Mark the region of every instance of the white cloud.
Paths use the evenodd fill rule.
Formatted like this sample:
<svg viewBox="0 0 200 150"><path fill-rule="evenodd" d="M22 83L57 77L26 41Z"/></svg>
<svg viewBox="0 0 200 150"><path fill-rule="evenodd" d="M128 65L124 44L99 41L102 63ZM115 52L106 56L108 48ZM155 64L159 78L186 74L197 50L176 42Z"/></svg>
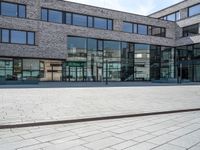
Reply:
<svg viewBox="0 0 200 150"><path fill-rule="evenodd" d="M69 1L86 4L96 6L101 7L118 10L128 12L144 15L147 15L154 12L169 6L179 2L183 0L67 0Z"/></svg>

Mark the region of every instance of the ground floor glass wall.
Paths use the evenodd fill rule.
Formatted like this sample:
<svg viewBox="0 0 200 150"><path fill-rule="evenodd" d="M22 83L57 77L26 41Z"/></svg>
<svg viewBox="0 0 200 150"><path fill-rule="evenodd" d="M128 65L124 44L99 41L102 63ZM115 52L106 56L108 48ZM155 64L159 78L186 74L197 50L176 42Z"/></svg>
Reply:
<svg viewBox="0 0 200 150"><path fill-rule="evenodd" d="M144 44L124 42L78 37L69 36L67 41L68 51L67 50L68 55L67 60L30 59L26 58L0 58L0 80L14 81L19 80L28 80L51 81L69 81L80 82L84 81L99 82L108 80L109 81L142 81L165 80L180 80L200 82L200 44L196 44L187 46L183 46L175 48L155 45Z"/></svg>
<svg viewBox="0 0 200 150"><path fill-rule="evenodd" d="M25 80L23 81L30 80L51 81L61 81L62 79L62 61L50 60L31 59L13 58L0 58L0 80L15 81Z"/></svg>
<svg viewBox="0 0 200 150"><path fill-rule="evenodd" d="M180 78L184 80L192 81L196 82L200 82L200 44L195 44L193 45L177 47L176 50L176 60L175 64L176 70L176 74L177 78Z"/></svg>

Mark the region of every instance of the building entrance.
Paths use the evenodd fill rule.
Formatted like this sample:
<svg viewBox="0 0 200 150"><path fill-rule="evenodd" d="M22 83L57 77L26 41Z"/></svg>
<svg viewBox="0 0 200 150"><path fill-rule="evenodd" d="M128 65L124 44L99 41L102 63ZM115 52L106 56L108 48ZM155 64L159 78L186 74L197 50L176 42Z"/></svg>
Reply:
<svg viewBox="0 0 200 150"><path fill-rule="evenodd" d="M78 82L85 81L86 70L85 67L86 69L85 64L87 63L81 62L69 62L66 64L65 77L65 81L70 81L74 82L72 81Z"/></svg>

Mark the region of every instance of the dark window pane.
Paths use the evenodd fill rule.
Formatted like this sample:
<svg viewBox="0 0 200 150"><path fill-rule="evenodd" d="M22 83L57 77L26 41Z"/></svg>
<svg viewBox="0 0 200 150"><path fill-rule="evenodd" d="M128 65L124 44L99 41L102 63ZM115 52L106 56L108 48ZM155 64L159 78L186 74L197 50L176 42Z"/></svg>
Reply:
<svg viewBox="0 0 200 150"><path fill-rule="evenodd" d="M109 18L108 23L108 30L113 30L113 20L110 20Z"/></svg>
<svg viewBox="0 0 200 150"><path fill-rule="evenodd" d="M49 10L49 20L47 21L58 23L62 23L62 12L59 11Z"/></svg>
<svg viewBox="0 0 200 150"><path fill-rule="evenodd" d="M87 16L75 14L73 14L73 25L82 26L87 27Z"/></svg>
<svg viewBox="0 0 200 150"><path fill-rule="evenodd" d="M103 29L107 29L107 20L102 18L99 18L95 17L94 20L94 27L97 28Z"/></svg>
<svg viewBox="0 0 200 150"><path fill-rule="evenodd" d="M26 17L26 9L24 5L19 5L19 17L24 18Z"/></svg>
<svg viewBox="0 0 200 150"><path fill-rule="evenodd" d="M93 17L90 17L89 15L88 20L88 27L93 27Z"/></svg>
<svg viewBox="0 0 200 150"><path fill-rule="evenodd" d="M35 40L35 36L34 32L28 32L28 44L34 45L35 43L34 44Z"/></svg>
<svg viewBox="0 0 200 150"><path fill-rule="evenodd" d="M1 5L1 15L9 16L13 16L17 17L17 5L15 4L8 3L2 2Z"/></svg>
<svg viewBox="0 0 200 150"><path fill-rule="evenodd" d="M26 32L20 31L13 31L15 30L11 31L11 43L26 44Z"/></svg>
<svg viewBox="0 0 200 150"><path fill-rule="evenodd" d="M133 31L133 24L132 23L128 23L124 22L123 25L123 30L124 32L128 32L132 33Z"/></svg>
<svg viewBox="0 0 200 150"><path fill-rule="evenodd" d="M159 27L152 27L152 36L161 36L161 28Z"/></svg>
<svg viewBox="0 0 200 150"><path fill-rule="evenodd" d="M147 34L147 26L145 25L138 25L138 34L148 35Z"/></svg>
<svg viewBox="0 0 200 150"><path fill-rule="evenodd" d="M166 37L166 29L165 28L161 28L161 35L159 36L163 37Z"/></svg>
<svg viewBox="0 0 200 150"><path fill-rule="evenodd" d="M2 42L9 42L9 30L2 29Z"/></svg>
<svg viewBox="0 0 200 150"><path fill-rule="evenodd" d="M200 4L193 6L189 8L189 14L187 15L191 16L195 16L194 15L200 14Z"/></svg>
<svg viewBox="0 0 200 150"><path fill-rule="evenodd" d="M48 20L47 17L48 16L47 13L48 12L47 9L42 9L42 16L41 17L43 18L40 18L44 21L47 21Z"/></svg>
<svg viewBox="0 0 200 150"><path fill-rule="evenodd" d="M70 13L66 13L66 24L72 24L72 14Z"/></svg>
<svg viewBox="0 0 200 150"><path fill-rule="evenodd" d="M167 16L167 20L172 21L176 21L176 17L174 12L173 14L171 14Z"/></svg>
<svg viewBox="0 0 200 150"><path fill-rule="evenodd" d="M189 36L191 36L199 34L199 24L194 24L196 25L193 25L186 27L183 28L183 35L184 37Z"/></svg>

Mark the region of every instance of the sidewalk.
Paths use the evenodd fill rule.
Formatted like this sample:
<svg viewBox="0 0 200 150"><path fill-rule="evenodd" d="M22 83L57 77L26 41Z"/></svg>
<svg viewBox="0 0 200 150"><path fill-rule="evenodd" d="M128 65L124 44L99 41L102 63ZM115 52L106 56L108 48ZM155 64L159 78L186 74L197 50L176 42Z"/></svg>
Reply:
<svg viewBox="0 0 200 150"><path fill-rule="evenodd" d="M200 112L193 112L191 113L186 113L172 114L153 116L133 118L129 118L113 120L105 120L93 122L82 123L68 124L45 126L32 127L26 128L12 129L0 130L0 149L3 150L73 150L200 150Z"/></svg>
<svg viewBox="0 0 200 150"><path fill-rule="evenodd" d="M20 124L38 122L54 121L85 118L98 117L134 114L154 112L196 108L200 108L200 86L194 85L174 86L176 85L159 86L158 84L155 86L138 86L116 87L100 87L86 88L88 87L80 88L82 87L76 88L72 87L64 88L63 87L55 88L49 84L50 88L36 88L32 87L26 88L0 88L0 125L5 125Z"/></svg>

